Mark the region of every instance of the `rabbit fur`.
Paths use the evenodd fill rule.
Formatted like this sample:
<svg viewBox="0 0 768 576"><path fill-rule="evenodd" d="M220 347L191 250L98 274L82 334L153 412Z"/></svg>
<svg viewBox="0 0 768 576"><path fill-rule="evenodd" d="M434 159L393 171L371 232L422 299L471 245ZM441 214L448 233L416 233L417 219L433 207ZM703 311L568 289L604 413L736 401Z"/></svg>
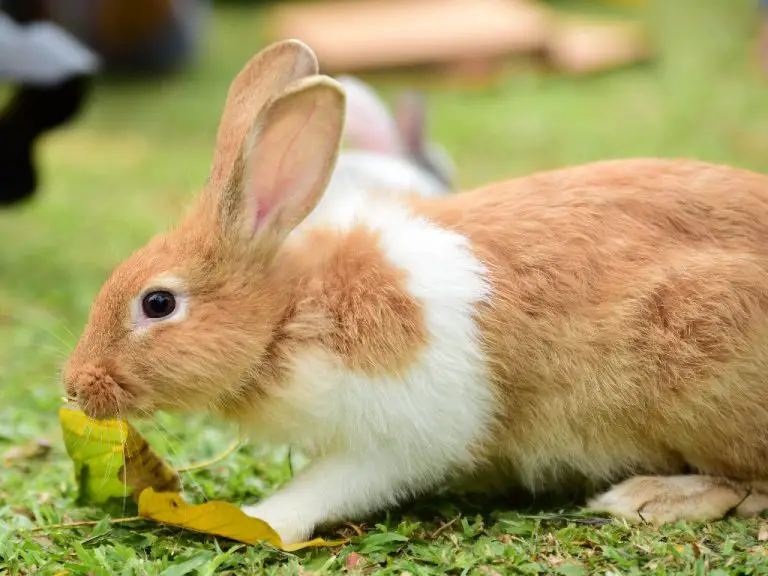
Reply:
<svg viewBox="0 0 768 576"><path fill-rule="evenodd" d="M605 487L587 506L632 521L716 520L729 512L752 516L768 505L768 178L749 171L691 160L638 159L605 161L532 175L442 197L376 195L334 208L323 222L306 222L331 179L344 131L345 95L340 83L319 74L313 52L299 41L284 41L269 46L251 60L232 83L223 112L210 175L197 202L175 228L154 238L114 270L95 299L86 328L62 371L67 391L91 417L104 418L163 410L202 410L236 421L256 439L298 446L313 460L284 488L244 510L269 522L287 543L303 540L319 527L365 516L462 479L497 473L535 492L583 482Z"/></svg>

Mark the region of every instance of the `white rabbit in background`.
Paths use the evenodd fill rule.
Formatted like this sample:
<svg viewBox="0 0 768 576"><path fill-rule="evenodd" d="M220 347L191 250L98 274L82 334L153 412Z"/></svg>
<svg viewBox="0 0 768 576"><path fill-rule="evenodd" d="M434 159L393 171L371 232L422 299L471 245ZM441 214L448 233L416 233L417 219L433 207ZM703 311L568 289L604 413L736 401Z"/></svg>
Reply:
<svg viewBox="0 0 768 576"><path fill-rule="evenodd" d="M453 191L454 164L444 147L427 140L425 101L422 94L413 90L401 93L395 105L394 116L371 86L356 77L341 76L336 79L343 85L347 96L344 136L346 146L339 155L332 177L324 197L306 221L311 222L323 217L335 208L348 209L372 193L385 193L399 195L416 195L430 197L446 195Z"/></svg>

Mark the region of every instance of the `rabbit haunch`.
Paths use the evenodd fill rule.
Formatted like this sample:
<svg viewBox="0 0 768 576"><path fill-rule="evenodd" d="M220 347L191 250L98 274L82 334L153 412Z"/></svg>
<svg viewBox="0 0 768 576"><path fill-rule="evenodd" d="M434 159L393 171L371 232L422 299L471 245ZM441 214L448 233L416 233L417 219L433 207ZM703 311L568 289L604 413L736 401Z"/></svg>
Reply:
<svg viewBox="0 0 768 576"><path fill-rule="evenodd" d="M435 223L467 236L478 259L486 265L493 297L479 308L477 320L492 379L504 406L499 451L510 460L528 487L549 486L574 474L594 480L609 480L634 471L673 473L689 468L742 480L766 478L768 471L768 388L763 377L768 369L768 178L753 173L696 162L655 160L631 160L600 163L532 176L435 202L414 200L420 212Z"/></svg>
<svg viewBox="0 0 768 576"><path fill-rule="evenodd" d="M339 84L318 74L314 55L296 41L275 44L255 57L233 83L226 104L210 178L198 205L176 229L157 237L118 267L97 296L86 328L64 371L65 386L87 412L98 417L160 409L210 410L239 421L258 436L299 445L314 456L313 462L285 487L247 511L268 521L287 543L301 540L322 524L361 517L461 477L497 472L535 491L583 481L606 483L630 478L591 501L591 506L631 520L716 519L730 510L750 515L768 506L768 387L764 379L768 362L768 178L750 172L692 161L632 160L606 162L540 174L438 199L372 194L329 205L321 221L308 220L331 179L344 127L344 92ZM178 305L161 318L142 316L142 298L158 289L174 295Z"/></svg>

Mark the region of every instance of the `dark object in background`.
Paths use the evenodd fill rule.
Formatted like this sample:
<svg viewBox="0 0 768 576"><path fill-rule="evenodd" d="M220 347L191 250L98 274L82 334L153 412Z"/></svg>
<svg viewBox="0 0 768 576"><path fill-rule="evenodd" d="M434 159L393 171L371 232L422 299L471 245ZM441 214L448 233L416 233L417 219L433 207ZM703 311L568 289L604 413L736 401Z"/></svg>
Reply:
<svg viewBox="0 0 768 576"><path fill-rule="evenodd" d="M86 76L75 76L61 83L50 86L21 86L0 113L0 206L8 206L31 197L38 187L38 180L36 164L34 158L36 139L44 133L71 121L80 110L90 87L91 79Z"/></svg>
<svg viewBox="0 0 768 576"><path fill-rule="evenodd" d="M4 25L0 39L0 78L18 86L10 100L0 112L0 207L13 205L33 196L39 185L38 169L35 159L35 143L40 136L75 119L87 100L93 78L98 74L161 75L177 71L188 65L193 58L210 0L0 0L0 24ZM99 60L97 66L88 59Z"/></svg>
<svg viewBox="0 0 768 576"><path fill-rule="evenodd" d="M31 197L38 188L39 180L35 152L36 143L41 135L72 120L81 109L88 94L91 80L99 68L99 58L61 28L47 22L19 23L4 12L0 12L0 77L15 85L10 98L0 110L0 206L9 206Z"/></svg>
<svg viewBox="0 0 768 576"><path fill-rule="evenodd" d="M0 7L18 22L46 21L58 25L96 53L102 58L104 74L154 75L171 73L182 69L190 63L195 56L204 21L208 15L211 0L0 0Z"/></svg>

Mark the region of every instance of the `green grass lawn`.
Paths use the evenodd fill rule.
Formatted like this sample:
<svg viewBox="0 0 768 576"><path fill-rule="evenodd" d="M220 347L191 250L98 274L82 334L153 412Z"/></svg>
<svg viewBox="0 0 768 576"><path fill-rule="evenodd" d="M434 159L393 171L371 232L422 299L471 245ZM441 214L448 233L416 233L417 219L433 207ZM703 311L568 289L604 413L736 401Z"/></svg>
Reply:
<svg viewBox="0 0 768 576"><path fill-rule="evenodd" d="M352 541L347 547L289 554L259 546L249 547L145 523L20 532L37 525L104 518L105 510L78 505L72 466L64 451L56 416L61 394L57 370L85 321L92 297L115 263L173 220L206 177L218 117L228 82L250 55L261 47L259 13L246 8L219 9L202 64L183 76L154 83L100 85L89 110L76 124L49 137L40 148L45 186L33 204L0 214L0 453L43 437L53 442L50 452L41 458L0 463L0 574L53 574L66 569L83 574L317 574L342 571L359 558L363 572L424 574L593 573L768 574L768 524L730 519L707 526L682 523L660 529L632 528L617 522L595 523L558 507L437 499L372 519ZM462 187L546 168L626 155L688 156L768 171L768 86L757 74L750 51L757 17L751 0L655 0L647 14L660 58L652 65L589 79L566 79L522 69L510 74L500 87L484 90L445 89L430 94L433 135L454 153ZM189 499L256 500L286 481L290 472L285 452L248 445L215 466L183 477ZM157 449L178 467L216 455L232 440L236 431L220 423L162 416L140 425ZM112 518L136 513L127 503L107 510Z"/></svg>

